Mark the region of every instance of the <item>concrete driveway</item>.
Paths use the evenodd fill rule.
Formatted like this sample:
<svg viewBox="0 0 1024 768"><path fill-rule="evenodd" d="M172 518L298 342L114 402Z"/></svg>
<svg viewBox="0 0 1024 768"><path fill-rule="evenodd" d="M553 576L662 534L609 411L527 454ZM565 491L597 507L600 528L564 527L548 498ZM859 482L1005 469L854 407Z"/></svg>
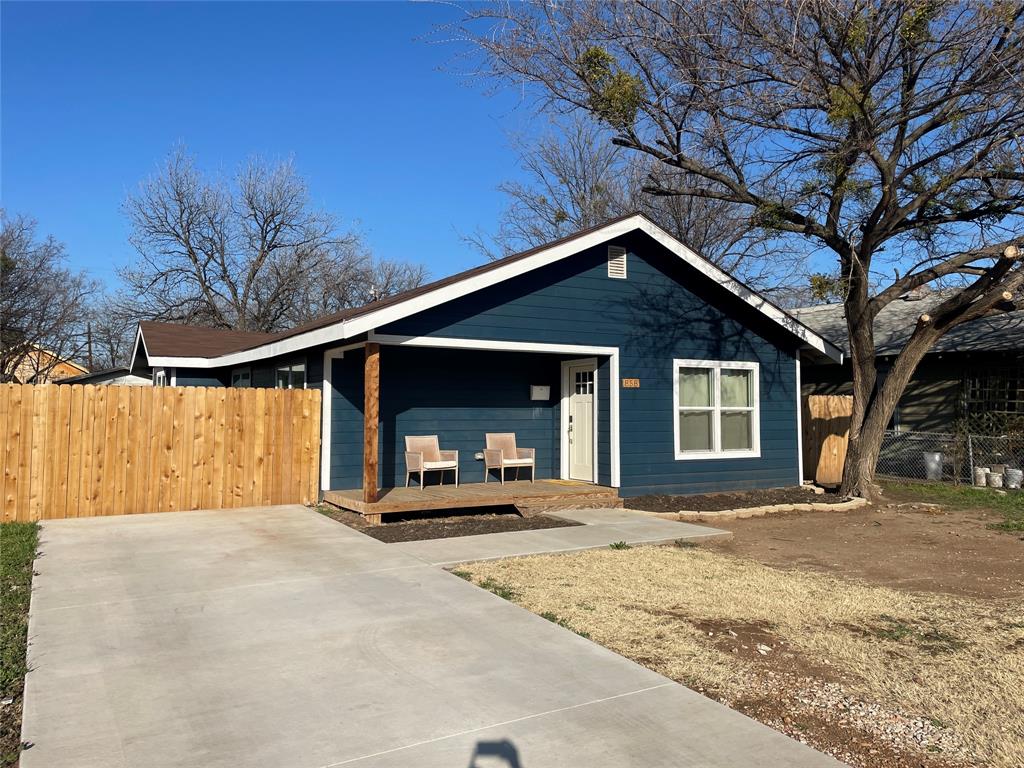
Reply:
<svg viewBox="0 0 1024 768"><path fill-rule="evenodd" d="M537 768L541 766L837 766L835 761L400 550L366 537L300 506L59 521L44 523L30 618L30 673L27 679L23 737L34 745L23 754L22 768L213 766L432 766Z"/></svg>

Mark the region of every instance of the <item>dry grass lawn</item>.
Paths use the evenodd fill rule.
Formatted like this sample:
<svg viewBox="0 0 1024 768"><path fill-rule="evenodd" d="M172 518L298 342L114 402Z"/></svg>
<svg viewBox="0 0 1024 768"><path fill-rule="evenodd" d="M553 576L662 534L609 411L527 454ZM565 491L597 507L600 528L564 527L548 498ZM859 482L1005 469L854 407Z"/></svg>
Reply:
<svg viewBox="0 0 1024 768"><path fill-rule="evenodd" d="M748 560L696 548L648 547L517 559L460 566L461 574L646 666L697 689L854 764L864 766L951 766L977 764L1009 767L1024 765L1024 609L1020 601L974 600L954 596L900 591L817 573L776 569Z"/></svg>

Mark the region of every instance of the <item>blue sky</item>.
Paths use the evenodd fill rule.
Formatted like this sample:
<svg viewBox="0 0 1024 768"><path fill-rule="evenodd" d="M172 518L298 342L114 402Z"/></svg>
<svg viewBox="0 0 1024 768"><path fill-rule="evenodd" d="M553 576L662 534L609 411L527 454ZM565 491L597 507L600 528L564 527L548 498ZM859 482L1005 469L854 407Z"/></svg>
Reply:
<svg viewBox="0 0 1024 768"><path fill-rule="evenodd" d="M482 258L459 238L478 229L492 233L505 202L495 186L520 172L508 135L535 131L541 122L512 90L487 96L485 82L466 84L456 44L426 41L435 25L457 19L457 9L444 3L30 3L2 2L2 109L0 191L7 212L29 214L68 247L73 265L114 284L116 267L132 257L121 202L161 162L175 143L183 141L204 169L231 171L248 156L291 157L309 183L314 204L360 227L377 256L425 262L435 278L480 262Z"/></svg>

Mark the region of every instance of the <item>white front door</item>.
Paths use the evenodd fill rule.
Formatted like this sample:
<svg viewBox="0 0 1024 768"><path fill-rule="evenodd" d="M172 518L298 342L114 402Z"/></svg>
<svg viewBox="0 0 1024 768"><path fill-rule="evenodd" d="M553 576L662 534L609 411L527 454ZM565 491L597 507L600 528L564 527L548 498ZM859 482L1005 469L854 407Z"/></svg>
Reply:
<svg viewBox="0 0 1024 768"><path fill-rule="evenodd" d="M569 479L595 482L594 471L595 418L594 414L596 366L593 362L569 364L568 371L569 400L568 415L568 435Z"/></svg>

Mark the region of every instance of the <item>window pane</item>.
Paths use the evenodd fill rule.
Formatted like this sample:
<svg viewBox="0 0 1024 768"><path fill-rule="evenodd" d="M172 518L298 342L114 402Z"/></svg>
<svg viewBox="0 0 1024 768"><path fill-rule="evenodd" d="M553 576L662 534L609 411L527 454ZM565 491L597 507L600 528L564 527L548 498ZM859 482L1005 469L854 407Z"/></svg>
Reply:
<svg viewBox="0 0 1024 768"><path fill-rule="evenodd" d="M288 388L290 372L288 368L283 368L281 369L277 369L276 376L276 382L275 386L278 388Z"/></svg>
<svg viewBox="0 0 1024 768"><path fill-rule="evenodd" d="M726 407L746 407L753 406L751 394L752 371L746 370L736 370L722 369L721 374L721 406Z"/></svg>
<svg viewBox="0 0 1024 768"><path fill-rule="evenodd" d="M291 388L301 389L304 385L304 370L299 366L298 368L293 368L291 372Z"/></svg>
<svg viewBox="0 0 1024 768"><path fill-rule="evenodd" d="M712 388L712 370L697 368L681 368L679 374L679 388L680 406L699 407L713 405L711 392Z"/></svg>
<svg viewBox="0 0 1024 768"><path fill-rule="evenodd" d="M705 451L712 450L712 421L713 413L709 411L702 411L698 412L681 412L679 415L680 451Z"/></svg>
<svg viewBox="0 0 1024 768"><path fill-rule="evenodd" d="M748 411L738 412L727 412L723 411L721 415L721 430L722 450L752 450L752 439L751 435L752 413Z"/></svg>

